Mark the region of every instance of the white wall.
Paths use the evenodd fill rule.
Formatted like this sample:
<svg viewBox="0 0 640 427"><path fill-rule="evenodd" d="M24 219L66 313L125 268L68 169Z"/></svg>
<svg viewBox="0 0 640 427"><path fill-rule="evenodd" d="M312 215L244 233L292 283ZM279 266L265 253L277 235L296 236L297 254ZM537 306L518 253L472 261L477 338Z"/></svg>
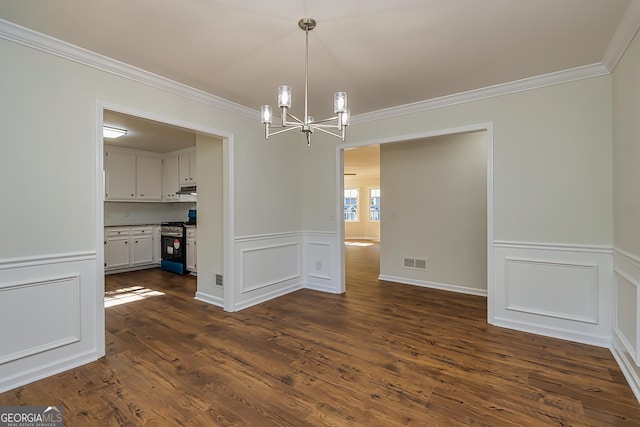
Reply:
<svg viewBox="0 0 640 427"><path fill-rule="evenodd" d="M381 187L384 197L380 260L380 277L388 280L486 295L487 283L487 132L472 132L414 141L382 144L380 149L381 173ZM426 269L405 268L404 258L426 260Z"/></svg>
<svg viewBox="0 0 640 427"><path fill-rule="evenodd" d="M215 129L229 139L227 150L231 158L227 185L234 189L227 198L235 203L235 215L228 218L230 241L235 241L235 236L258 236L275 232L299 232L302 228L299 148L287 134L274 143L265 142L257 112L255 118L238 108L223 109L203 95L138 71L132 72L121 65L105 65L112 73L85 64L89 62L102 64L103 58L93 57L54 40L23 32L0 20L1 33L15 38L19 43L0 38L0 56L3 60L0 88L0 193L8 203L0 203L0 219L6 226L2 236L13 244L0 247L0 292L4 303L0 309L0 323L14 326L2 329L2 339L16 343L10 348L0 347L0 391L88 362L104 354L104 334L102 254L102 214L97 214L102 206L100 129L98 125L102 104L113 110L198 129ZM52 341L47 338L53 323L49 317L35 315L32 309L45 307L51 302L60 313L73 313ZM259 301L289 290L267 285L252 294L253 301ZM273 276L270 265L263 263L267 271L257 271L258 276ZM232 272L225 272L231 279L231 287L245 286L234 282ZM67 59L50 53L64 50ZM238 308L231 298L228 310ZM61 289L52 303L51 295ZM298 270L303 262L296 259Z"/></svg>
<svg viewBox="0 0 640 427"><path fill-rule="evenodd" d="M198 209L197 228L197 291L196 298L223 306L223 288L216 285L215 276L224 274L223 258L223 144L220 139L205 135L197 134L196 138L198 199L197 204Z"/></svg>
<svg viewBox="0 0 640 427"><path fill-rule="evenodd" d="M380 188L380 176L369 177L363 176L344 176L344 189L358 189L359 193L359 221L345 222L345 238L350 239L380 240L380 221L371 221L369 217L369 190L372 188Z"/></svg>
<svg viewBox="0 0 640 427"><path fill-rule="evenodd" d="M640 399L640 167L640 82L640 36L637 34L613 72L613 94L614 202L614 276L615 290L614 307L615 311L614 324L614 353L639 401Z"/></svg>
<svg viewBox="0 0 640 427"><path fill-rule="evenodd" d="M350 127L350 143L372 141L430 131L437 131L484 123L493 123L494 199L494 239L499 240L612 245L612 218L611 77L603 76L562 84L380 120L355 124Z"/></svg>

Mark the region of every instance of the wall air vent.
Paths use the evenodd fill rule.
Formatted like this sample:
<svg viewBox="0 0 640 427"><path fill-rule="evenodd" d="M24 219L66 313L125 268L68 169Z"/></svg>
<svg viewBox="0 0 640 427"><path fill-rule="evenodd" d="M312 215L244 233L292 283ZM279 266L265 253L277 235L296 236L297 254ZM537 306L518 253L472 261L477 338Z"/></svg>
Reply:
<svg viewBox="0 0 640 427"><path fill-rule="evenodd" d="M422 259L415 259L415 268L418 269L426 269L426 260Z"/></svg>
<svg viewBox="0 0 640 427"><path fill-rule="evenodd" d="M218 274L215 274L215 285L218 286L223 286L223 276Z"/></svg>
<svg viewBox="0 0 640 427"><path fill-rule="evenodd" d="M403 260L403 266L406 268L427 270L427 260L425 259L413 258L409 258L405 257Z"/></svg>

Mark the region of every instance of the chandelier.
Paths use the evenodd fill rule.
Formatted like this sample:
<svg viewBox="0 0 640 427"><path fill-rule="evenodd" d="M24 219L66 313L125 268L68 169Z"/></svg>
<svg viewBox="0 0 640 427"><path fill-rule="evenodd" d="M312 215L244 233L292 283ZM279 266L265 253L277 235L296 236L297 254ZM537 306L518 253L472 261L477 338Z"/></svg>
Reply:
<svg viewBox="0 0 640 427"><path fill-rule="evenodd" d="M297 24L305 33L306 38L305 53L305 79L304 114L303 121L290 113L292 94L291 87L284 85L278 88L278 106L281 110L281 125L272 127L277 131L271 131L273 116L271 105L262 105L261 110L261 120L265 127L265 140L270 136L297 129L302 131L306 135L307 146L310 146L311 134L315 131L323 132L339 138L344 142L346 134L346 128L349 124L350 116L350 111L347 107L347 93L338 91L334 95L334 110L335 116L319 121L315 121L313 116L308 115L308 33L316 27L316 21L311 18L301 18Z"/></svg>

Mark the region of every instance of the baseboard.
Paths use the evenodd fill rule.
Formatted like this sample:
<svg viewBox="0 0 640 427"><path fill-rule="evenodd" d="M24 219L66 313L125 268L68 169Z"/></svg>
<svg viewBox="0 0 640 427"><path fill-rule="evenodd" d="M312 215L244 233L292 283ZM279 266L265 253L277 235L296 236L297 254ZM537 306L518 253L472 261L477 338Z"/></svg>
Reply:
<svg viewBox="0 0 640 427"><path fill-rule="evenodd" d="M487 297L487 290L479 289L456 285L445 284L441 283L424 281L387 275L380 275L377 280L382 280L423 287L448 291L479 296Z"/></svg>
<svg viewBox="0 0 640 427"><path fill-rule="evenodd" d="M265 293L253 298L250 298L235 304L234 311L238 311L255 305L260 304L298 290L303 289L303 285L299 283L285 287L280 288L271 292Z"/></svg>
<svg viewBox="0 0 640 427"><path fill-rule="evenodd" d="M35 368L26 371L22 371L17 374L3 378L0 382L0 394L16 388L60 373L96 361L98 357L97 353L93 350L81 354L49 364Z"/></svg>
<svg viewBox="0 0 640 427"><path fill-rule="evenodd" d="M153 264L147 264L143 265L135 266L120 268L105 270L104 274L107 275L119 273L129 272L142 270L156 268L160 268L160 264L155 263Z"/></svg>
<svg viewBox="0 0 640 427"><path fill-rule="evenodd" d="M224 306L224 299L221 297L213 295L208 294L203 292L197 291L194 298L195 299L199 301L203 302L219 307L223 308Z"/></svg>
<svg viewBox="0 0 640 427"><path fill-rule="evenodd" d="M614 329L612 343L610 350L613 356L616 361L636 398L640 403L640 369L637 368L632 358L625 348L620 338Z"/></svg>
<svg viewBox="0 0 640 427"><path fill-rule="evenodd" d="M304 289L308 289L322 292L336 294L341 293L337 291L335 287L331 286L326 286L318 284L308 283L304 285Z"/></svg>
<svg viewBox="0 0 640 427"><path fill-rule="evenodd" d="M607 336L603 336L584 334L578 332L545 326L538 324L516 321L495 316L493 324L495 326L501 327L553 338L606 348L611 348L611 339Z"/></svg>

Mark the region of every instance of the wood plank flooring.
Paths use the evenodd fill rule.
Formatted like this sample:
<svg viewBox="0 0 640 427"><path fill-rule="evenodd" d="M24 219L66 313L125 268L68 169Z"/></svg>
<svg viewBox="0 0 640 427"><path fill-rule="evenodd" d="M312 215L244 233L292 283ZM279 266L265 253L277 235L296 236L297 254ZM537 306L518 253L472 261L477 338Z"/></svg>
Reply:
<svg viewBox="0 0 640 427"><path fill-rule="evenodd" d="M194 300L195 279L155 270L106 276L107 292L141 286L164 294L106 308L107 355L101 360L0 395L0 405L63 405L65 426L444 426L467 425L498 426L640 426L640 406L608 350L494 327L486 324L486 298L378 281L378 245L366 247L347 246L347 294L335 296L306 289L236 313L225 313L220 309Z"/></svg>

